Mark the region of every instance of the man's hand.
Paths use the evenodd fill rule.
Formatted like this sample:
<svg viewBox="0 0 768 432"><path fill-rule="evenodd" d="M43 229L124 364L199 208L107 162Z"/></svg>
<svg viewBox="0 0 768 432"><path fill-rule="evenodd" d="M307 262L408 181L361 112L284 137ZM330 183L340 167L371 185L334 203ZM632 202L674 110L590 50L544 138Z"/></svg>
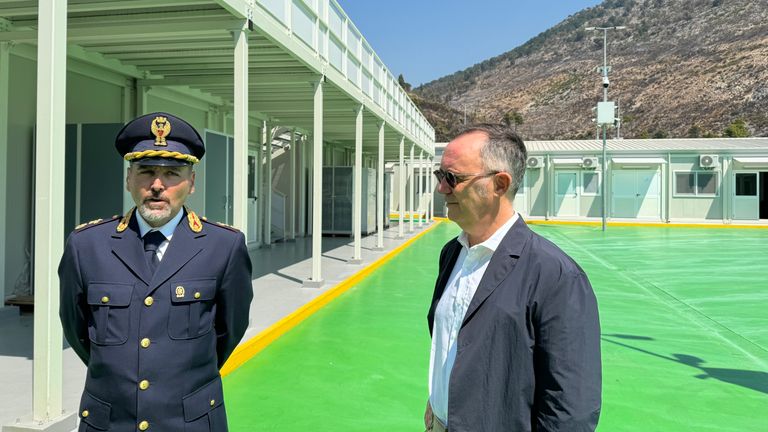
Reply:
<svg viewBox="0 0 768 432"><path fill-rule="evenodd" d="M433 415L432 411L431 406L428 398L427 402L424 418L425 427L427 431L431 431L433 426Z"/></svg>

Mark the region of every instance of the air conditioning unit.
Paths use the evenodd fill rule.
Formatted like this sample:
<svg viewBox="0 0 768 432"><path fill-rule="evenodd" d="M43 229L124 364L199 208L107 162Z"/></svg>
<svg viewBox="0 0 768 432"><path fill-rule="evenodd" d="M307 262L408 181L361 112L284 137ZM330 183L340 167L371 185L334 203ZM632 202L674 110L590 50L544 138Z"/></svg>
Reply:
<svg viewBox="0 0 768 432"><path fill-rule="evenodd" d="M532 169L539 169L543 167L544 163L544 157L540 156L530 156L532 157L528 157L526 165L527 165L527 168Z"/></svg>
<svg viewBox="0 0 768 432"><path fill-rule="evenodd" d="M582 168L590 169L591 168L596 168L598 165L599 160L595 157L583 157L582 162Z"/></svg>
<svg viewBox="0 0 768 432"><path fill-rule="evenodd" d="M705 155L699 155L699 166L702 168L716 168L719 164L719 155Z"/></svg>

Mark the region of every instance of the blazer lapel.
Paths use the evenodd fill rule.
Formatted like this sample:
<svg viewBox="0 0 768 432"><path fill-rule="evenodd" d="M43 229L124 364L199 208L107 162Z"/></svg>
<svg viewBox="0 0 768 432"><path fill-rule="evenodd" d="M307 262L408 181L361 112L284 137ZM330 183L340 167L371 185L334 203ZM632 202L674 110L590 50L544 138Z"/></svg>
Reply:
<svg viewBox="0 0 768 432"><path fill-rule="evenodd" d="M113 253L123 262L134 275L148 286L151 279L151 273L144 255L143 244L135 217L132 217L128 225L128 228L121 232L117 232L113 233L110 240Z"/></svg>
<svg viewBox="0 0 768 432"><path fill-rule="evenodd" d="M530 230L521 217L513 225L505 236L497 249L492 256L487 268L481 280L464 317L462 325L466 325L468 321L483 303L515 267L526 243L530 237Z"/></svg>
<svg viewBox="0 0 768 432"><path fill-rule="evenodd" d="M173 236L153 277L151 279L149 292L153 291L182 268L187 263L204 248L200 239L206 235L204 229L197 234L191 230L187 222L186 211L185 215L175 229Z"/></svg>

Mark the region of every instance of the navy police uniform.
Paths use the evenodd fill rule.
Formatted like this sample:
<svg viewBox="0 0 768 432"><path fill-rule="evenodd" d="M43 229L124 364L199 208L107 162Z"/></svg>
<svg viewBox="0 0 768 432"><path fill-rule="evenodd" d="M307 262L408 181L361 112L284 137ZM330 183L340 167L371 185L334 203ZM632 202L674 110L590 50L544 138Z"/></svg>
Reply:
<svg viewBox="0 0 768 432"><path fill-rule="evenodd" d="M80 431L228 431L219 370L241 339L248 325L248 310L252 298L251 265L243 234L231 227L206 221L186 207L158 266L153 273L146 259L135 207L124 216L92 222L78 227L69 237L59 268L61 287L60 315L65 336L76 353L88 367L85 388L80 405ZM117 146L121 155L137 164L174 165L194 163L204 154L203 143L196 131L184 121L164 113L156 113L133 120L118 135Z"/></svg>

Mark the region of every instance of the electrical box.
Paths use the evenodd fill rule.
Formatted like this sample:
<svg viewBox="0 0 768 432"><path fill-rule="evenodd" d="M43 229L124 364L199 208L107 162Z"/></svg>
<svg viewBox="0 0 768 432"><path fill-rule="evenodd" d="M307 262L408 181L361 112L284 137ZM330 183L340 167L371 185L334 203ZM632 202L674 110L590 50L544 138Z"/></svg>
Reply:
<svg viewBox="0 0 768 432"><path fill-rule="evenodd" d="M600 125L613 125L615 120L615 103L611 101L607 102L598 102L597 107L597 123Z"/></svg>

